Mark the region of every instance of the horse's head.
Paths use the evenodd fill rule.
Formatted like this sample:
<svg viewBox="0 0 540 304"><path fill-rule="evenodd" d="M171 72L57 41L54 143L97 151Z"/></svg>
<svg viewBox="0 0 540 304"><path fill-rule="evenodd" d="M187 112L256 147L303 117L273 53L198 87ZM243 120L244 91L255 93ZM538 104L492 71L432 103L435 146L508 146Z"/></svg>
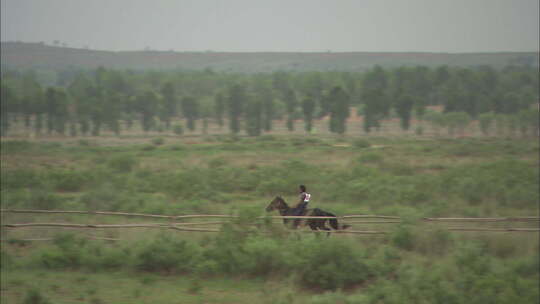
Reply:
<svg viewBox="0 0 540 304"><path fill-rule="evenodd" d="M266 208L266 211L269 212L277 209L278 210L284 209L284 208L286 205L285 201L279 196L276 196L270 203Z"/></svg>

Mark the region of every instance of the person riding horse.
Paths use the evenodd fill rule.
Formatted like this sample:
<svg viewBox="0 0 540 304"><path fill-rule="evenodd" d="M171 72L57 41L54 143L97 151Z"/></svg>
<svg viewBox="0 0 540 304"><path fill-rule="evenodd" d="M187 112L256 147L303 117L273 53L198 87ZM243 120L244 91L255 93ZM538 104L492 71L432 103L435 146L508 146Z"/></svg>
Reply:
<svg viewBox="0 0 540 304"><path fill-rule="evenodd" d="M311 198L311 194L310 194L306 192L307 190L305 186L304 185L300 185L299 187L300 191L300 199L298 203L294 208L293 215L296 216L302 216ZM295 219L295 225L299 225L300 219Z"/></svg>

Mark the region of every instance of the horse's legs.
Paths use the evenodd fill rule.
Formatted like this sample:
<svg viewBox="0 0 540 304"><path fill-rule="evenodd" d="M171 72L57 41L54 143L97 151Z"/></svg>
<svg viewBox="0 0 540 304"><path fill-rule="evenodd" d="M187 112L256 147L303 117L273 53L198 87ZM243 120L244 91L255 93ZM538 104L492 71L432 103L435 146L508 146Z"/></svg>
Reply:
<svg viewBox="0 0 540 304"><path fill-rule="evenodd" d="M315 232L317 232L319 227L318 222L317 224L317 220L310 220L308 223L311 230ZM319 233L315 233L315 234L317 238L321 235Z"/></svg>
<svg viewBox="0 0 540 304"><path fill-rule="evenodd" d="M319 222L318 229L326 231L331 231L331 229L327 227L326 228L325 222L326 224L326 220L323 220ZM330 232L328 232L327 235L328 238L330 236Z"/></svg>
<svg viewBox="0 0 540 304"><path fill-rule="evenodd" d="M326 226L323 225L322 227L319 227L319 229L326 231L331 231L331 229L326 227ZM329 237L331 233L329 232L327 233L327 237Z"/></svg>

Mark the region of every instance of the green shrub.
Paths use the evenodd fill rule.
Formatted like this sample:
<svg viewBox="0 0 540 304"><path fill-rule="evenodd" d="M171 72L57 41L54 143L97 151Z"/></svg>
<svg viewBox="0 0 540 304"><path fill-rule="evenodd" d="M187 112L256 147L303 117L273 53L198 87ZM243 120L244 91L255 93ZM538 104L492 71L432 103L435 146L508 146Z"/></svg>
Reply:
<svg viewBox="0 0 540 304"><path fill-rule="evenodd" d="M221 146L221 149L227 151L240 151L245 150L245 146L244 146L240 144L233 143L229 143L227 142Z"/></svg>
<svg viewBox="0 0 540 304"><path fill-rule="evenodd" d="M45 297L44 297L38 289L30 289L26 294L24 298L22 303L25 304L47 304L52 303Z"/></svg>
<svg viewBox="0 0 540 304"><path fill-rule="evenodd" d="M224 158L220 157L212 159L208 163L208 168L213 169L215 169L227 165L227 160Z"/></svg>
<svg viewBox="0 0 540 304"><path fill-rule="evenodd" d="M146 151L151 151L156 149L156 146L154 145L144 145L141 149L141 150Z"/></svg>
<svg viewBox="0 0 540 304"><path fill-rule="evenodd" d="M173 126L173 130L174 134L178 135L179 136L183 135L184 131L183 127L181 126L183 125L177 124Z"/></svg>
<svg viewBox="0 0 540 304"><path fill-rule="evenodd" d="M27 152L32 149L37 145L33 143L28 141L22 140L6 140L8 141L3 141L1 145L0 144L1 154L14 153Z"/></svg>
<svg viewBox="0 0 540 304"><path fill-rule="evenodd" d="M117 172L125 173L130 172L137 166L138 162L136 158L130 155L117 155L109 160L107 163L109 168L110 168Z"/></svg>
<svg viewBox="0 0 540 304"><path fill-rule="evenodd" d="M381 154L376 152L365 152L367 153L362 153L357 159L358 162L366 164L369 163L379 163L383 161L383 158Z"/></svg>
<svg viewBox="0 0 540 304"><path fill-rule="evenodd" d="M47 180L52 183L55 190L65 192L75 192L80 191L89 180L90 178L86 172L77 171L71 170L56 170L46 174L45 176Z"/></svg>
<svg viewBox="0 0 540 304"><path fill-rule="evenodd" d="M103 246L103 243L97 241L93 241L85 246L83 255L81 257L81 266L89 270L96 271L101 269L108 270L121 268L130 264L132 256L130 247L124 247L124 248L117 246L114 247L110 246Z"/></svg>
<svg viewBox="0 0 540 304"><path fill-rule="evenodd" d="M38 188L34 190L31 190L28 202L26 204L28 208L41 209L47 210L60 209L63 204L62 198L46 189Z"/></svg>
<svg viewBox="0 0 540 304"><path fill-rule="evenodd" d="M246 254L245 264L244 265L247 272L256 275L268 275L274 272L278 272L286 269L287 265L285 259L284 250L276 240L271 239L264 237L255 237L247 240L243 248Z"/></svg>
<svg viewBox="0 0 540 304"><path fill-rule="evenodd" d="M164 138L160 137L156 137L151 140L152 144L156 146L163 145L165 142Z"/></svg>
<svg viewBox="0 0 540 304"><path fill-rule="evenodd" d="M185 150L185 146L180 144L174 144L176 145L171 145L170 148L171 150L176 151L180 151Z"/></svg>
<svg viewBox="0 0 540 304"><path fill-rule="evenodd" d="M54 237L54 247L47 247L38 253L38 259L41 264L47 268L55 269L70 268L80 268L84 250L83 252L86 239L79 239L72 234L66 233L68 234L60 234Z"/></svg>
<svg viewBox="0 0 540 304"><path fill-rule="evenodd" d="M112 184L108 183L107 184L103 184L83 194L78 200L84 205L86 210L95 211L117 211L130 202L133 196L133 195L126 192L122 191Z"/></svg>
<svg viewBox="0 0 540 304"><path fill-rule="evenodd" d="M135 256L137 268L146 271L164 271L168 272L175 271L180 271L180 272L193 270L196 264L196 260L200 255L200 249L193 244L183 240L172 239L168 234L160 234L159 237L146 244L139 248Z"/></svg>
<svg viewBox="0 0 540 304"><path fill-rule="evenodd" d="M11 269L14 265L14 258L7 252L3 250L0 250L0 269L2 270Z"/></svg>
<svg viewBox="0 0 540 304"><path fill-rule="evenodd" d="M483 235L480 239L487 253L499 258L509 258L513 257L517 253L519 248L521 244L519 244L514 236L502 235Z"/></svg>
<svg viewBox="0 0 540 304"><path fill-rule="evenodd" d="M393 245L402 249L408 250L412 250L414 246L415 241L415 237L410 228L408 225L399 225L393 232L391 235L391 241Z"/></svg>
<svg viewBox="0 0 540 304"><path fill-rule="evenodd" d="M188 293L193 294L200 294L203 288L203 284L201 283L200 279L192 279L189 284L186 290Z"/></svg>
<svg viewBox="0 0 540 304"><path fill-rule="evenodd" d="M485 246L482 246L481 242L475 241L463 241L455 252L454 257L456 264L461 271L466 272L471 272L477 275L482 275L488 272L491 268L490 264L491 260L486 254Z"/></svg>
<svg viewBox="0 0 540 304"><path fill-rule="evenodd" d="M535 255L520 258L516 258L512 259L510 266L513 272L518 274L523 277L538 277L538 269L540 269L540 260L537 252Z"/></svg>
<svg viewBox="0 0 540 304"><path fill-rule="evenodd" d="M266 134L268 135L263 135L256 137L256 140L259 141L275 141L277 139L274 135L270 135Z"/></svg>
<svg viewBox="0 0 540 304"><path fill-rule="evenodd" d="M92 145L90 144L92 143L88 140L84 139L80 139L78 142L79 145L85 147Z"/></svg>
<svg viewBox="0 0 540 304"><path fill-rule="evenodd" d="M343 240L333 239L327 240L323 242L314 239L295 243L293 251L294 256L298 257L299 261L293 265L293 269L298 273L300 283L304 286L332 290L349 287L353 285L362 283L371 275L371 271L362 261L358 252Z"/></svg>
<svg viewBox="0 0 540 304"><path fill-rule="evenodd" d="M2 190L9 189L18 189L23 188L34 187L39 186L43 184L41 177L37 171L30 169L3 169L0 170L1 178L1 184Z"/></svg>
<svg viewBox="0 0 540 304"><path fill-rule="evenodd" d="M415 250L427 255L439 256L443 256L447 254L450 250L454 240L451 234L448 230L444 229L437 229L435 230L424 231L416 234L415 242L414 246Z"/></svg>
<svg viewBox="0 0 540 304"><path fill-rule="evenodd" d="M364 148L368 148L372 145L367 140L363 139L358 139L353 142L353 146L356 148L362 149Z"/></svg>

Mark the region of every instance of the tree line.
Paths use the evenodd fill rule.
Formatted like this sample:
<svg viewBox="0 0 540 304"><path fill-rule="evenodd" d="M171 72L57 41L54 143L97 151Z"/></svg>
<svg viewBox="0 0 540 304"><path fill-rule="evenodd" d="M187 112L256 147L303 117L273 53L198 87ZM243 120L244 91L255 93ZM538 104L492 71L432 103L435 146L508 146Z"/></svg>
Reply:
<svg viewBox="0 0 540 304"><path fill-rule="evenodd" d="M471 119L479 120L483 133L489 134L491 126L502 121L511 128L525 130L537 129L538 117L533 105L539 102L539 77L536 69L522 66L510 66L500 70L485 66L467 68L443 66L432 68L422 66L390 68L375 67L365 72L279 72L260 74L237 74L211 71L139 71L107 69L102 67L90 71L80 70L59 71L55 86L43 86L37 79L35 71L1 70L1 135L9 134L11 125L21 119L27 129L39 134L88 135L99 136L104 129L119 134L137 121L144 131L159 130L172 130L179 134L199 128L206 132L211 121L224 129L226 122L232 135L243 131L252 137L271 131L275 120L284 119L289 132L295 129L294 120L303 119L305 132L311 132L314 120L329 116L328 131L339 134L345 134L351 107L355 107L363 119L363 132L379 130L381 121L391 116L399 117L401 129L409 130L413 117L431 122L434 127L439 126L454 130ZM442 105L444 114L430 112L427 106ZM186 124L181 124L177 118L183 118Z"/></svg>

